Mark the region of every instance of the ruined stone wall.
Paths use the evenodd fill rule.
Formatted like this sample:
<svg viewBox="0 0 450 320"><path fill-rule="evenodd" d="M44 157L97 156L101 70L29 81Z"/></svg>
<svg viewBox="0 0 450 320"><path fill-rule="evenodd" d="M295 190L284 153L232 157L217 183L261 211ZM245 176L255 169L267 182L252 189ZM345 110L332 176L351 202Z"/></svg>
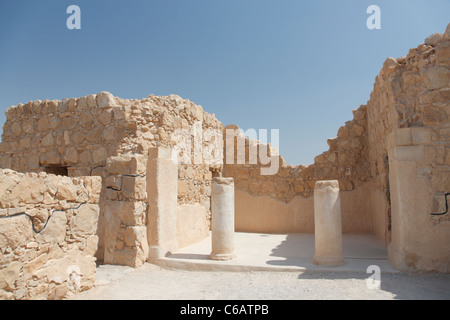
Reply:
<svg viewBox="0 0 450 320"><path fill-rule="evenodd" d="M183 130L190 131L197 122L203 130L216 129L221 131L222 125L215 117L193 103L174 95L166 97L152 96L142 99L122 99L114 96L107 92L102 92L96 95L59 100L39 100L22 104L8 108L0 148L0 163L2 167L25 172L38 172L52 166L69 167L69 176L90 175L92 169L105 164L108 157L126 154L141 154L147 156L148 148L158 145L177 145L177 131ZM203 147L207 150L212 142L202 138ZM191 150L193 159L195 150Z"/></svg>
<svg viewBox="0 0 450 320"><path fill-rule="evenodd" d="M406 146L425 143L424 154L429 163L420 166L421 174L426 176L433 181L434 194L430 196L434 199L433 210L441 210L445 209L444 194L449 188L445 181L448 181L448 164L445 159L448 152L449 139L448 102L450 98L449 81L449 41L444 34L436 34L426 39L425 43L409 51L408 56L397 59L388 58L376 79L371 97L368 102L369 156L372 181L371 199L373 208L374 230L378 237L386 242L390 241L391 219L389 170L388 143L388 136L394 132L398 144ZM409 130L398 130L404 128L412 128Z"/></svg>
<svg viewBox="0 0 450 320"><path fill-rule="evenodd" d="M212 170L221 170L221 155L219 163L204 161L203 152L208 151L222 150L221 144L217 147L217 143L222 141L222 124L212 115L203 111L203 109L188 100L173 95L168 97L151 97L133 102L136 127L136 135L131 135L125 138L127 146L135 146L122 154L108 158L104 167L105 187L104 217L101 221L102 226L98 232L105 232L99 245L104 255L102 260L106 263L124 264L135 267L142 265L147 258L148 250L146 230L148 207L146 172L149 149L156 146L167 146L180 152L178 176L178 227L180 235L180 245L187 245L200 236L193 226L200 226L202 236L206 238L210 220L210 203ZM203 131L219 134L218 138L203 135ZM118 99L119 104L125 104ZM199 210L203 214L196 214ZM197 209L194 213L192 207Z"/></svg>
<svg viewBox="0 0 450 320"><path fill-rule="evenodd" d="M100 197L101 181L99 177L89 177L69 178L43 173L20 173L10 170L0 169L0 299L61 299L72 293L86 290L92 287L95 280L96 264L94 255L97 249L98 236L96 235L99 212L98 202Z"/></svg>
<svg viewBox="0 0 450 320"><path fill-rule="evenodd" d="M370 176L368 172L369 166L367 155L367 131L366 106L362 106L358 109L353 111L354 118L339 129L337 137L328 140L329 150L316 157L313 165L286 166L284 159L280 156L278 173L271 175L260 175L260 168L264 166L259 163L255 165L249 164L249 146L255 143L259 146L259 142L253 142L247 138L245 144L245 164L237 164L238 146L237 138L235 142L235 164L224 164L224 175L235 178L235 186L254 195L268 195L282 201L288 202L296 196L309 197L313 195L314 185L317 180L328 180L335 179L339 180L341 190L350 191L366 182ZM270 150L270 146L265 149Z"/></svg>
<svg viewBox="0 0 450 320"><path fill-rule="evenodd" d="M134 131L132 121L126 121L132 110L128 110L124 107L116 105L114 97L106 92L76 99L48 100L30 102L9 108L6 113L7 120L4 125L0 151L2 155L2 167L24 172L33 172L44 171L46 167L69 167L69 176L89 175L92 168L105 163L107 158L123 151L118 149L120 142Z"/></svg>
<svg viewBox="0 0 450 320"><path fill-rule="evenodd" d="M142 99L122 99L107 92L102 92L96 95L72 99L36 101L11 107L7 110L0 150L0 167L13 169L22 172L40 172L44 171L71 176L102 176L103 186L100 202L101 213L98 226L99 246L96 257L101 261L105 261L105 250L109 250L108 262L138 266L145 260L143 251L144 241L139 227L145 227L147 203L145 171L149 148L157 146L169 146L182 151L179 169L179 192L178 199L180 206L200 206L205 210L204 223L209 226L210 215L210 193L212 173L221 169L222 125L213 115L203 111L202 107L175 95L164 97L151 95ZM119 224L108 224L106 216L117 214ZM221 161L204 161L204 154L215 154ZM187 233L183 225L185 210L180 210L181 220L180 233ZM117 212L116 208L126 208L125 213ZM138 173L132 167L145 168ZM126 214L134 218L121 220ZM109 244L105 246L105 239L109 239Z"/></svg>
<svg viewBox="0 0 450 320"><path fill-rule="evenodd" d="M242 200L243 208L237 207L236 219L238 229L242 230L260 232L313 232L313 213L312 198L316 181L321 180L339 180L340 190L350 192L343 196L343 226L344 232L372 232L372 224L369 218L371 213L370 204L364 197L370 198L370 194L365 195L370 175L368 156L367 129L367 109L365 105L353 111L354 119L345 123L339 130L336 138L328 139L329 150L316 157L314 164L310 165L287 166L283 158L279 156L279 168L275 175L262 175L260 169L265 166L259 162L259 155L257 164L249 164L250 149L256 145L258 151L260 146L258 142L241 135L241 139L245 139L245 160L245 164L238 164L239 146L238 137L234 141L234 163L224 163L223 176L234 178L237 192L237 198ZM247 211L253 207L262 209L251 212L255 215L254 219L249 219ZM249 202L265 202L262 208L258 204L248 205ZM270 147L263 147L270 156ZM236 129L236 126L228 126L224 129ZM225 158L227 152L225 143ZM261 218L267 225L261 223ZM277 212L264 212L268 210Z"/></svg>
<svg viewBox="0 0 450 320"><path fill-rule="evenodd" d="M281 156L279 170L275 175L264 176L260 174L261 164L250 164L248 156L252 145L256 143L247 138L245 144L245 163L237 164L237 139L234 143L235 163L224 163L224 175L235 178L237 205L236 214L237 228L246 231L277 232L313 232L313 207L310 200L316 180L338 180L342 196L343 232L374 232L386 245L391 239L391 188L389 164L388 136L395 136L397 146L411 147L408 152L423 153L424 158L417 162L418 174L430 183L431 188L427 199L432 199L426 212L444 212L446 208L445 194L449 192L449 103L450 99L449 78L449 27L445 34L436 34L426 39L425 43L409 51L408 56L397 59L388 58L376 79L369 101L353 112L353 119L338 130L337 137L328 140L329 150L316 157L313 166L286 166ZM432 217L437 221L447 221L448 215Z"/></svg>

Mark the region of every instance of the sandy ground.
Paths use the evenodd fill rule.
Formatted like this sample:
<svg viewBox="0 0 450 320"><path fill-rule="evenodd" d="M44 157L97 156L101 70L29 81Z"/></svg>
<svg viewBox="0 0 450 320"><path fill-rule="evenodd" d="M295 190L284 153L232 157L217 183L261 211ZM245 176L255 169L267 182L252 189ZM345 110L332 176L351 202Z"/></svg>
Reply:
<svg viewBox="0 0 450 320"><path fill-rule="evenodd" d="M142 268L136 269L120 266L99 266L97 273L97 286L90 290L76 295L70 299L97 300L127 300L131 299L136 300L295 300L306 299L310 300L351 299L363 300L394 299L450 299L450 274L421 274L381 273L381 289L368 289L367 284L367 278L371 275L359 272L219 272L170 270L146 263Z"/></svg>

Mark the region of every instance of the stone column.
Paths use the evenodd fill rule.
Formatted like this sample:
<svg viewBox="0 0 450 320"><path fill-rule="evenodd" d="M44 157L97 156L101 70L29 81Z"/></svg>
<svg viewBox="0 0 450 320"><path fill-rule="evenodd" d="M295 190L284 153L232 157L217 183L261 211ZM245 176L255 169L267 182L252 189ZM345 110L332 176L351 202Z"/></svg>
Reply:
<svg viewBox="0 0 450 320"><path fill-rule="evenodd" d="M317 181L315 186L314 197L314 212L315 234L315 248L314 263L320 265L336 266L344 264L341 213L340 194L339 185L337 180L329 180L327 181Z"/></svg>
<svg viewBox="0 0 450 320"><path fill-rule="evenodd" d="M147 165L147 185L148 205L147 236L149 244L149 251L148 260L151 261L165 256L168 252L177 249L177 203L178 181L178 163L172 156L172 149L163 147L149 148L149 155Z"/></svg>
<svg viewBox="0 0 450 320"><path fill-rule="evenodd" d="M234 183L233 178L215 177L212 181L212 192L211 197L212 207L212 251L209 257L214 260L229 260L234 258L234 233L235 229L234 220Z"/></svg>

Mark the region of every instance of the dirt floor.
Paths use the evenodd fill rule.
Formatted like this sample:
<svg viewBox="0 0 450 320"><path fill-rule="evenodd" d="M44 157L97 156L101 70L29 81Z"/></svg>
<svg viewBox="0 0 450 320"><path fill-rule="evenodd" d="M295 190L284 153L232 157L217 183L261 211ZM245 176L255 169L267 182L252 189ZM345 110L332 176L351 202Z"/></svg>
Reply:
<svg viewBox="0 0 450 320"><path fill-rule="evenodd" d="M97 273L97 284L94 288L71 297L71 299L98 300L210 300L298 300L303 299L318 300L349 299L353 300L404 299L450 299L450 274L423 274L381 273L381 289L369 289L367 285L367 278L371 275L359 272L221 272L169 270L147 263L142 268L136 269L120 266L99 266Z"/></svg>

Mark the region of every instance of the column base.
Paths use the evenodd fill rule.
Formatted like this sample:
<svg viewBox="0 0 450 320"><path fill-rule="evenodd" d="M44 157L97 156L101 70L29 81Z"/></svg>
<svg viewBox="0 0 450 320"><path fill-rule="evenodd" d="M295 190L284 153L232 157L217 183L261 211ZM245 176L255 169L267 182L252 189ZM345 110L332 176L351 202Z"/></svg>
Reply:
<svg viewBox="0 0 450 320"><path fill-rule="evenodd" d="M224 261L231 260L236 258L235 254L231 253L214 253L212 252L209 257L211 260Z"/></svg>
<svg viewBox="0 0 450 320"><path fill-rule="evenodd" d="M313 258L313 263L317 265L330 266L340 266L345 264L344 258L342 257L319 257L315 255Z"/></svg>

